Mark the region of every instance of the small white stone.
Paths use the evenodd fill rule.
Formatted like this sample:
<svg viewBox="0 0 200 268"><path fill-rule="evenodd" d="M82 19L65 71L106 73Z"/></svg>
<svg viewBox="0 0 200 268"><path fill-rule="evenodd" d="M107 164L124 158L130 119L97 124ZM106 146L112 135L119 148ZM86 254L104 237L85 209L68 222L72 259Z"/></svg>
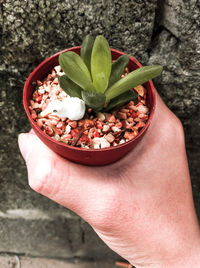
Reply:
<svg viewBox="0 0 200 268"><path fill-rule="evenodd" d="M61 137L57 134L53 137L56 141L60 141Z"/></svg>
<svg viewBox="0 0 200 268"><path fill-rule="evenodd" d="M61 76L66 74L63 72L57 72L58 76Z"/></svg>
<svg viewBox="0 0 200 268"><path fill-rule="evenodd" d="M41 107L41 104L37 103L36 101L32 106L33 109L36 109Z"/></svg>
<svg viewBox="0 0 200 268"><path fill-rule="evenodd" d="M103 121L105 120L105 115L102 113L98 112L97 116L98 120Z"/></svg>
<svg viewBox="0 0 200 268"><path fill-rule="evenodd" d="M61 66L59 65L55 66L54 68L57 73L60 72L61 72Z"/></svg>
<svg viewBox="0 0 200 268"><path fill-rule="evenodd" d="M98 144L94 144L93 147L95 149L100 149L100 145Z"/></svg>
<svg viewBox="0 0 200 268"><path fill-rule="evenodd" d="M93 144L95 144L100 145L101 141L101 138L97 137L93 139Z"/></svg>
<svg viewBox="0 0 200 268"><path fill-rule="evenodd" d="M138 111L145 114L148 113L148 107L145 106L141 104L141 106L140 104L137 108Z"/></svg>
<svg viewBox="0 0 200 268"><path fill-rule="evenodd" d="M40 90L44 90L44 86L42 85L43 86L39 86L38 91Z"/></svg>
<svg viewBox="0 0 200 268"><path fill-rule="evenodd" d="M39 89L38 88L38 93L43 94L45 93L45 89L43 88Z"/></svg>
<svg viewBox="0 0 200 268"><path fill-rule="evenodd" d="M108 125L103 125L103 127L102 131L105 132L109 131L110 130L110 126Z"/></svg>
<svg viewBox="0 0 200 268"><path fill-rule="evenodd" d="M69 125L67 125L65 129L65 131L68 135L69 134L71 130L71 126Z"/></svg>
<svg viewBox="0 0 200 268"><path fill-rule="evenodd" d="M110 147L110 143L103 137L97 137L93 139L93 145L95 149L103 148L101 149L106 148Z"/></svg>
<svg viewBox="0 0 200 268"><path fill-rule="evenodd" d="M51 89L49 85L44 85L44 90L49 93Z"/></svg>
<svg viewBox="0 0 200 268"><path fill-rule="evenodd" d="M103 148L107 148L110 147L110 143L105 139L103 141L102 139L101 146L102 150Z"/></svg>
<svg viewBox="0 0 200 268"><path fill-rule="evenodd" d="M114 126L111 128L113 132L117 132L121 131L118 127Z"/></svg>

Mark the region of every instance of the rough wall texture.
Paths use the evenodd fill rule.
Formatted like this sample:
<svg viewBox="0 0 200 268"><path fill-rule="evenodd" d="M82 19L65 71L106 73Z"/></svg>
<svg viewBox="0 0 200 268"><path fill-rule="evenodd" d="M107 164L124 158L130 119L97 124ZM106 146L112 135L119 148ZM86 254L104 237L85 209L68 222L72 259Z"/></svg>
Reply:
<svg viewBox="0 0 200 268"><path fill-rule="evenodd" d="M165 66L162 77L158 79L158 88L159 92L171 110L179 117L183 124L185 132L187 152L189 160L194 196L198 214L200 216L200 168L199 164L200 156L200 86L200 1L192 0L186 2L181 0L175 1L171 0L167 0L157 6L156 21L154 28L154 34L151 45L150 50L148 63L158 63Z"/></svg>
<svg viewBox="0 0 200 268"><path fill-rule="evenodd" d="M17 134L30 128L22 107L22 91L25 80L36 65L48 56L65 48L80 44L83 37L88 33L97 34L102 34L109 40L110 46L132 54L143 63L148 64L158 63L164 66L163 76L156 80L157 89L167 104L182 121L186 135L186 141L192 179L193 189L196 206L199 213L200 171L199 165L200 153L199 149L200 145L200 72L200 2L195 0L186 1L180 0L176 1L168 0L163 1L149 0L145 1L141 0L126 1L108 0L61 1L55 0L22 0L18 1L6 0L0 0L0 135L1 139L0 152L0 252L10 252L40 256L63 257L67 258L75 256L88 257L108 257L117 258L97 237L87 224L83 222L75 215L63 208L30 190L27 181L26 169L17 147Z"/></svg>

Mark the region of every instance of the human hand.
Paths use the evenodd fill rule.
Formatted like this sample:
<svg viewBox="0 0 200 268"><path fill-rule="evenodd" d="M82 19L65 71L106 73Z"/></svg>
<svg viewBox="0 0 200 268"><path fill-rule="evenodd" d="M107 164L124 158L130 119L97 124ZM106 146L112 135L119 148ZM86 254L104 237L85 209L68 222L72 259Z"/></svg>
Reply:
<svg viewBox="0 0 200 268"><path fill-rule="evenodd" d="M19 135L19 147L27 165L29 183L32 189L44 195L75 212L91 225L103 241L113 250L137 267L169 268L188 267L200 267L200 239L199 228L194 208L184 140L182 125L172 112L166 107L157 94L157 103L154 117L145 136L129 154L119 161L110 165L99 167L90 167L76 164L64 159L45 146L33 132Z"/></svg>

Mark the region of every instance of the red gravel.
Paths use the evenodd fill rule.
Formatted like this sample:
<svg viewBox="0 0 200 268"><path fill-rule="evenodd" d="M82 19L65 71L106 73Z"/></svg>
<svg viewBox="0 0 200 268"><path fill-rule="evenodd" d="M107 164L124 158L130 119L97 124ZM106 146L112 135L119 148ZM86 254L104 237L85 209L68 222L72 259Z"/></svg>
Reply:
<svg viewBox="0 0 200 268"><path fill-rule="evenodd" d="M50 102L57 99L61 101L68 96L59 85L58 80L58 76L64 75L61 71L60 66L56 66L43 82L38 81L30 101L29 109L32 117L40 128L49 136L56 140L69 145L78 147L95 149L106 148L112 146L116 146L132 139L137 136L140 130L144 127L149 115L149 109L146 102L146 89L141 85L133 89L139 94L136 102L131 101L125 105L114 109L110 112L98 113L97 115L89 108L83 119L77 121L73 121L66 118L62 119L54 113L49 114L44 117L41 117L40 112L45 110Z"/></svg>

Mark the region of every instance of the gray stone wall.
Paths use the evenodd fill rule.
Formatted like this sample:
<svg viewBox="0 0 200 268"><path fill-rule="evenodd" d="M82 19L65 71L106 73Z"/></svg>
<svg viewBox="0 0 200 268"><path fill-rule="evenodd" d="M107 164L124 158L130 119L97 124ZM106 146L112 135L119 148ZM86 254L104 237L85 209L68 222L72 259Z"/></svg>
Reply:
<svg viewBox="0 0 200 268"><path fill-rule="evenodd" d="M28 187L26 168L17 147L17 134L29 130L29 125L22 106L22 94L24 82L32 70L45 58L65 48L80 44L84 36L90 32L94 35L102 34L109 40L110 46L131 54L144 64L160 64L164 66L163 75L155 80L156 87L168 106L181 120L184 127L194 195L197 211L200 215L199 199L200 185L200 169L199 165L200 153L200 47L200 0L179 1L167 0L163 1L149 0L118 1L114 0L64 0L0 0L0 126L0 252L8 252L37 256L43 256L69 258L76 256L87 258L118 258L115 254L104 245L87 224L71 212L34 192Z"/></svg>

